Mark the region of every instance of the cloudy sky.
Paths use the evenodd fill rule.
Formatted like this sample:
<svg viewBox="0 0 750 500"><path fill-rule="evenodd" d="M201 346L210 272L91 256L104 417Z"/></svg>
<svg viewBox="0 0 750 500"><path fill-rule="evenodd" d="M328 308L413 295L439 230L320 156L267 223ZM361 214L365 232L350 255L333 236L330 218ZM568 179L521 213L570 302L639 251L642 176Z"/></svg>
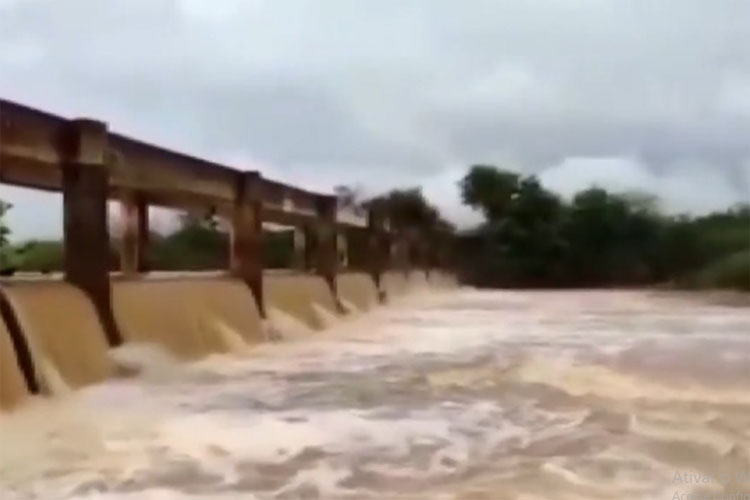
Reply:
<svg viewBox="0 0 750 500"><path fill-rule="evenodd" d="M538 174L546 185L565 195L595 183L618 190L645 189L660 195L666 210L704 212L750 198L750 2L741 0L66 0L0 0L0 96L70 116L89 115L105 120L116 130L243 168L256 168L272 177L326 190L340 183L358 184L370 193L398 185L417 185L459 225L477 221L477 216L460 205L455 183L469 164L482 162ZM17 203L10 221L19 236L53 234L61 229L56 199L2 187L0 195Z"/></svg>

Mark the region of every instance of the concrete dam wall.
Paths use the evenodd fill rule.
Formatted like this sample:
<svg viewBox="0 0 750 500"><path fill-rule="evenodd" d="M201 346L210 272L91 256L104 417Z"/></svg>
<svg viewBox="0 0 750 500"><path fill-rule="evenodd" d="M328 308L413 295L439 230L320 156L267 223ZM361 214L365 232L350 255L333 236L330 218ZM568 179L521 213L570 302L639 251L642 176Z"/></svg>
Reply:
<svg viewBox="0 0 750 500"><path fill-rule="evenodd" d="M456 282L443 273L431 272L429 277L422 271L384 273L379 290L370 274L353 272L337 274L334 284L336 295L324 278L314 274L276 271L267 271L263 279L263 292L267 313L264 321L249 287L240 280L224 276L182 275L116 279L111 283L114 318L126 344L156 344L178 360L196 360L211 354L244 351L251 346L269 340L267 323L281 317L299 323L307 335L323 330L337 318L376 307L381 296L392 301L414 289L452 287ZM42 281L18 282L2 284L4 300L3 319L0 323L0 409L13 409L34 393L55 394L102 381L116 375L117 369L96 311L88 296L74 286L64 282ZM283 330L288 323L273 325Z"/></svg>
<svg viewBox="0 0 750 500"><path fill-rule="evenodd" d="M260 342L263 338L259 313L250 289L238 280L224 277L212 278L196 278L185 277L151 280L117 281L113 283L113 306L115 317L125 342L149 342L161 345L178 359L191 360L213 353L230 352L238 341L249 345Z"/></svg>
<svg viewBox="0 0 750 500"><path fill-rule="evenodd" d="M44 390L50 391L62 381L69 387L74 388L104 380L113 374L114 366L107 355L108 344L94 308L84 293L72 285L62 282L40 282L13 283L4 287L4 292L11 306L18 327L25 340L33 365L35 379Z"/></svg>
<svg viewBox="0 0 750 500"><path fill-rule="evenodd" d="M323 330L326 325L323 316L327 314L334 315L338 314L340 310L331 289L322 277L314 274L301 274L290 272L277 271L268 273L263 278L263 293L266 304L273 316L273 311L280 311L295 318L314 330Z"/></svg>
<svg viewBox="0 0 750 500"><path fill-rule="evenodd" d="M10 335L4 323L0 323L0 409L12 409L28 397L29 391L17 361L14 347L12 343Z"/></svg>
<svg viewBox="0 0 750 500"><path fill-rule="evenodd" d="M372 277L365 273L347 273L336 276L336 286L339 298L346 307L348 303L362 311L367 311L374 307L378 303L379 297L378 289Z"/></svg>

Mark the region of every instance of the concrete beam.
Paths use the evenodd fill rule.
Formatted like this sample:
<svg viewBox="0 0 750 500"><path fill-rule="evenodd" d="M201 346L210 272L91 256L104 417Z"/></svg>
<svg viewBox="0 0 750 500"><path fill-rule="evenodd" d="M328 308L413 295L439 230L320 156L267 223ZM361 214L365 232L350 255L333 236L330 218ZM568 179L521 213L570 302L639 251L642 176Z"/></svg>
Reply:
<svg viewBox="0 0 750 500"><path fill-rule="evenodd" d="M148 270L147 256L149 240L149 227L148 204L143 195L132 191L124 194L120 201L123 230L120 252L122 272L127 276L144 272Z"/></svg>
<svg viewBox="0 0 750 500"><path fill-rule="evenodd" d="M293 247L292 266L295 270L304 271L308 268L307 250L308 240L306 232L303 227L293 227Z"/></svg>
<svg viewBox="0 0 750 500"><path fill-rule="evenodd" d="M116 198L131 190L142 193L151 205L175 208L192 208L198 206L214 206L219 214L228 215L233 211L236 176L243 171L185 154L173 151L112 132L107 138L104 163L109 166L108 196ZM12 102L0 100L0 182L45 190L62 191L62 176L58 167L63 157L61 148L68 123L67 119ZM280 182L259 178L258 198L263 205L265 221L297 225L315 220L318 214L317 206L319 194ZM338 221L338 225L356 227L360 221L352 217Z"/></svg>
<svg viewBox="0 0 750 500"><path fill-rule="evenodd" d="M350 264L349 257L349 244L346 233L342 231L338 231L336 235L337 263L338 268L342 268L344 269L348 268Z"/></svg>

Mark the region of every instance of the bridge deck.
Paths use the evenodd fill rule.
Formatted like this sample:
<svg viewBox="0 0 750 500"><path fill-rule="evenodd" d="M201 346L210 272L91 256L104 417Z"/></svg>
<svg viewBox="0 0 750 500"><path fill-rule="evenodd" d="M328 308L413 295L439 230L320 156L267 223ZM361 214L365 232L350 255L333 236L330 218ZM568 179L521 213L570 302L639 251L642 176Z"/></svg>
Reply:
<svg viewBox="0 0 750 500"><path fill-rule="evenodd" d="M109 131L107 138L107 155L106 164L109 171L110 198L119 198L128 193L136 192L144 198L148 204L178 208L213 207L218 214L229 215L236 196L238 184L245 171L170 150ZM66 157L64 135L69 119L5 100L0 100L0 182L13 185L51 191L62 191L61 165ZM314 192L290 185L260 177L258 198L262 205L264 220L281 224L299 225L318 216L320 202L333 195ZM337 216L337 225L362 228L367 225L367 215L364 211L356 213L342 210Z"/></svg>

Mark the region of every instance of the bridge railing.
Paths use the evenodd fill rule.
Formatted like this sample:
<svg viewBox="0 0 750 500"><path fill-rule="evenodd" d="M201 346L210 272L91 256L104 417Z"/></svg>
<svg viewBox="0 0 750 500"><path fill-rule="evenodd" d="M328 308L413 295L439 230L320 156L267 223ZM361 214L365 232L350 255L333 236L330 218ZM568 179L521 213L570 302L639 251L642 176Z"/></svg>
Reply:
<svg viewBox="0 0 750 500"><path fill-rule="evenodd" d="M66 279L90 295L114 345L119 338L111 313L109 277L109 241L107 201L114 198L121 203L124 223L121 244L121 266L125 276L147 271L146 250L148 242L148 206L188 209L204 208L231 221L230 273L248 283L263 312L261 251L262 223L267 222L293 226L314 232L317 243L312 261L315 269L333 287L342 249L342 234L353 231L364 231L366 257L359 260L377 280L380 273L392 266L408 266L408 252L401 249L411 241L391 232L386 220L360 207L339 206L335 195L315 192L265 178L258 172L238 169L160 147L110 131L106 123L88 119L69 119L5 100L0 100L0 183L63 193L65 268Z"/></svg>

